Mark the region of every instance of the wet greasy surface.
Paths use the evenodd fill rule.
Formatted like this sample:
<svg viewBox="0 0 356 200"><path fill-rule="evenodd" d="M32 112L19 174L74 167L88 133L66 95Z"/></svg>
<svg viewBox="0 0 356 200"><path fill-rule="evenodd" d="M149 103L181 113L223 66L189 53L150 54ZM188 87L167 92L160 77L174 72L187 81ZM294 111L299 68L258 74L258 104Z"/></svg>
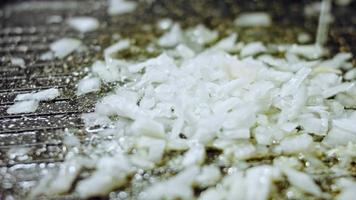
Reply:
<svg viewBox="0 0 356 200"><path fill-rule="evenodd" d="M78 98L74 96L76 81L84 75L93 60L99 59L104 48L115 41L112 36L116 34L131 38L134 42L134 46L122 56L137 59L142 59L150 55L140 47L144 46L163 33L155 28L155 24L159 19L167 17L180 22L185 27L201 23L217 30L223 35L236 30L239 35L239 40L246 41L261 40L270 43L277 43L296 42L299 33L305 32L313 36L316 29L317 17L306 18L303 13L304 5L312 1L241 1L227 0L223 1L205 0L196 0L192 1L180 0L173 1L165 0L140 1L139 7L134 13L113 17L108 16L106 12L106 1L86 0L66 0L62 1L42 1L44 6L38 6L40 1L4 1L0 8L0 200L8 195L21 196L42 176L43 169L52 170L62 161L67 150L62 143L63 128L81 129L83 127L79 114L91 111L96 94ZM356 7L356 2L347 8L334 7L333 13L336 17L332 26L328 44L329 49L333 52L342 51L351 51L355 56L356 50L356 17L354 11ZM8 115L5 110L12 104L16 95L52 87L60 88L61 96L53 101L41 103L37 113ZM81 39L88 47L87 51L74 53L63 60L40 61L39 56L47 51L50 43L62 37L72 37ZM48 18L52 16L60 16L65 20L69 16L88 15L98 18L101 23L99 30L93 33L79 34L70 29L63 23L48 23ZM269 28L259 28L237 29L233 28L232 22L241 11L265 11L272 14L274 25ZM113 193L112 195L128 197L143 187L151 176L159 177L176 173L170 169L157 168L154 172L137 174L128 188L122 188L122 192ZM11 66L10 57L22 57L25 61L25 67ZM328 187L327 181L332 176L323 174L321 185L324 189ZM210 150L209 157L213 159L220 153ZM10 153L15 150L21 150L22 154L17 155ZM278 183L281 192L287 183ZM268 162L271 160L257 160L250 163ZM54 8L52 2L59 2L60 7ZM85 131L78 131L84 135Z"/></svg>

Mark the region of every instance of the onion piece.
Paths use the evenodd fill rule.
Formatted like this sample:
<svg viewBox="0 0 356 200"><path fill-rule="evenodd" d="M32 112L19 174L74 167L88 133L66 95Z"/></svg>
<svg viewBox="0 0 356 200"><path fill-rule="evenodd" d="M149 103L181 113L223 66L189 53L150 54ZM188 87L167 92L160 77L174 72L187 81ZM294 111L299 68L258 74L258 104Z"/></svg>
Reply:
<svg viewBox="0 0 356 200"><path fill-rule="evenodd" d="M235 50L235 45L237 38L237 34L235 33L233 33L231 34L225 38L221 39L221 40L211 47L211 49L216 49L225 51L229 52Z"/></svg>
<svg viewBox="0 0 356 200"><path fill-rule="evenodd" d="M345 73L344 78L347 80L355 80L356 78L356 69L354 68L350 70Z"/></svg>
<svg viewBox="0 0 356 200"><path fill-rule="evenodd" d="M51 183L52 184L49 184L47 189L44 193L51 195L62 194L68 192L71 188L72 184L76 178L83 166L81 162L81 158L77 158L64 163L66 164L60 166L59 172L58 173Z"/></svg>
<svg viewBox="0 0 356 200"><path fill-rule="evenodd" d="M163 125L153 120L147 119L137 119L132 125L132 131L134 134L160 138L165 138L165 133Z"/></svg>
<svg viewBox="0 0 356 200"><path fill-rule="evenodd" d="M306 134L302 134L304 135L289 137L291 138L286 138L283 140L281 142L279 147L281 148L282 152L284 152L288 154L293 153L298 153L307 151L311 146L313 142L313 141L312 137Z"/></svg>
<svg viewBox="0 0 356 200"><path fill-rule="evenodd" d="M240 53L241 58L242 57L253 56L266 51L267 50L265 46L260 42L253 42L248 44L244 47L242 49Z"/></svg>
<svg viewBox="0 0 356 200"><path fill-rule="evenodd" d="M165 140L160 139L156 138L145 137L141 137L137 142L137 148L144 149L148 149L147 155L146 156L145 154L143 159L146 159L153 162L157 162L161 161L162 157L163 157L166 145L166 144Z"/></svg>
<svg viewBox="0 0 356 200"><path fill-rule="evenodd" d="M54 52L54 56L58 58L63 58L67 56L80 47L81 43L81 41L76 39L70 38L62 38L50 44L50 50Z"/></svg>
<svg viewBox="0 0 356 200"><path fill-rule="evenodd" d="M23 58L15 57L11 57L10 61L11 59L11 64L15 66L25 67L25 60Z"/></svg>
<svg viewBox="0 0 356 200"><path fill-rule="evenodd" d="M356 143L356 136L354 133L338 128L334 127L328 132L327 136L323 139L323 144L325 144L329 146L332 146L347 145L349 142Z"/></svg>
<svg viewBox="0 0 356 200"><path fill-rule="evenodd" d="M246 182L246 194L245 199L248 200L265 200L267 199L271 189L272 185L272 179L274 175L274 168L270 166L265 166L261 166L253 167L247 170L245 182ZM258 188L257 192L256 188Z"/></svg>
<svg viewBox="0 0 356 200"><path fill-rule="evenodd" d="M239 15L237 19L234 20L235 25L242 27L249 27L258 26L267 27L271 25L272 24L272 20L270 15L268 13L260 12L250 12L246 13L243 13Z"/></svg>
<svg viewBox="0 0 356 200"><path fill-rule="evenodd" d="M190 41L194 42L200 45L204 45L214 41L218 38L218 32L209 29L203 25L201 24L200 24L195 27L194 27L187 29L185 33L186 37L188 37Z"/></svg>
<svg viewBox="0 0 356 200"><path fill-rule="evenodd" d="M10 114L28 113L31 113L36 111L39 105L39 102L35 100L27 100L29 101L24 101L16 102L7 109L7 113Z"/></svg>
<svg viewBox="0 0 356 200"><path fill-rule="evenodd" d="M160 20L159 20L157 24L157 27L162 30L168 30L173 24L173 20L169 18L165 18Z"/></svg>
<svg viewBox="0 0 356 200"><path fill-rule="evenodd" d="M96 18L84 16L81 16L77 17L73 17L69 19L68 20L68 25L72 28L82 33L90 32L95 30L98 29L99 25L99 21Z"/></svg>
<svg viewBox="0 0 356 200"><path fill-rule="evenodd" d="M221 173L219 168L215 166L211 165L210 166L206 166L202 167L200 174L196 177L195 183L196 183L201 187L206 187L215 185L218 182L221 177Z"/></svg>
<svg viewBox="0 0 356 200"><path fill-rule="evenodd" d="M114 44L108 47L104 50L104 53L105 61L109 63L107 64L111 64L112 62L113 57L112 56L113 53L116 53L129 48L130 46L130 41L126 39L122 40L121 40Z"/></svg>
<svg viewBox="0 0 356 200"><path fill-rule="evenodd" d="M106 156L100 159L96 166L97 170L89 177L85 179L80 181L75 189L81 198L87 198L106 194L110 191L123 185L127 182L127 178L132 172L131 166L126 157L122 155L115 155L114 158Z"/></svg>
<svg viewBox="0 0 356 200"><path fill-rule="evenodd" d="M290 183L294 186L298 188L307 193L320 197L322 193L321 192L320 188L316 185L312 178L311 178L306 174L295 170L291 168L284 168L283 171L286 175Z"/></svg>
<svg viewBox="0 0 356 200"><path fill-rule="evenodd" d="M337 195L336 199L339 200L351 200L355 197L356 193L356 185L355 181L350 180L343 178L341 179L339 179L336 184L340 187L341 187L341 193Z"/></svg>
<svg viewBox="0 0 356 200"><path fill-rule="evenodd" d="M44 90L38 92L22 94L17 95L15 99L15 101L33 100L40 101L50 101L58 97L60 94L59 90L56 88L52 88Z"/></svg>
<svg viewBox="0 0 356 200"><path fill-rule="evenodd" d="M195 167L191 167L179 173L178 175L174 176L166 181L159 182L154 184L147 188L144 192L144 199L150 200L163 199L171 199L169 200L178 199L192 199L193 197L193 191L191 187L192 184L195 178L198 174L199 173L199 169Z"/></svg>
<svg viewBox="0 0 356 200"><path fill-rule="evenodd" d="M288 48L288 52L301 56L302 56L309 59L315 59L319 58L324 54L324 50L321 46L317 45L293 45Z"/></svg>
<svg viewBox="0 0 356 200"><path fill-rule="evenodd" d="M107 116L99 114L100 113L94 112L92 113L86 113L82 115L82 118L86 127L91 128L89 127L99 126L104 126L110 123L111 122L109 118Z"/></svg>
<svg viewBox="0 0 356 200"><path fill-rule="evenodd" d="M106 65L103 61L97 60L99 61L94 62L91 68L93 74L99 76L99 78L105 82L112 82L120 80L120 73L117 65Z"/></svg>
<svg viewBox="0 0 356 200"><path fill-rule="evenodd" d="M54 53L50 51L46 52L40 55L40 60L46 61L47 60L52 60L54 57Z"/></svg>
<svg viewBox="0 0 356 200"><path fill-rule="evenodd" d="M179 42L183 40L183 34L181 28L179 24L175 23L168 32L161 36L158 41L158 45L162 46L163 47L172 47L176 46Z"/></svg>
<svg viewBox="0 0 356 200"><path fill-rule="evenodd" d="M223 192L218 190L215 188L208 188L208 189L203 191L200 195L198 199L199 200L224 200L224 194Z"/></svg>
<svg viewBox="0 0 356 200"><path fill-rule="evenodd" d="M205 149L202 145L198 144L193 144L190 148L184 155L183 161L182 162L183 166L188 167L194 165L199 165L203 163L206 155L205 150Z"/></svg>
<svg viewBox="0 0 356 200"><path fill-rule="evenodd" d="M99 79L94 77L95 78L85 78L81 80L78 82L77 91L76 93L78 96L92 92L95 92L100 90L100 88L101 84Z"/></svg>
<svg viewBox="0 0 356 200"><path fill-rule="evenodd" d="M345 82L345 83L340 84L331 88L326 89L328 90L323 91L322 95L323 95L324 98L328 98L333 96L337 94L342 92L346 92L350 90L355 87L355 83L349 83Z"/></svg>
<svg viewBox="0 0 356 200"><path fill-rule="evenodd" d="M310 73L311 71L311 69L307 68L302 68L296 73L294 77L291 78L288 82L284 84L281 90L281 96L284 97L292 94L295 93L304 80L305 80Z"/></svg>
<svg viewBox="0 0 356 200"><path fill-rule="evenodd" d="M111 15L120 15L133 12L136 8L137 7L137 3L132 1L120 0L108 0L108 14Z"/></svg>

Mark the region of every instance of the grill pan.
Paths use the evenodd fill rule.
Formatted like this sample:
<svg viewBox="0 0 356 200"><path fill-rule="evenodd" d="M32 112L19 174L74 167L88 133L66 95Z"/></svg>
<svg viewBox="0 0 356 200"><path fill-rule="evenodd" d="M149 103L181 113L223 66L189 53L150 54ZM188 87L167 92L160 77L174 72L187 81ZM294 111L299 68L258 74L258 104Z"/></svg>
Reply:
<svg viewBox="0 0 356 200"><path fill-rule="evenodd" d="M77 128L85 141L85 131L79 115L92 111L95 95L88 95L84 97L78 97L74 95L76 81L85 74L85 68L100 57L102 49L111 43L111 36L118 33L123 36L134 38L136 42L144 44L154 38L157 33L148 25L153 25L159 19L168 17L180 22L185 26L202 23L222 31L231 25L232 20L242 11L265 11L272 14L274 23L272 28L260 30L248 30L241 33L241 40L252 40L256 38L270 42L296 42L297 33L302 31L314 35L318 17L308 18L303 15L304 6L315 1L285 1L281 0L273 1L250 1L226 0L222 1L206 0L183 1L155 0L140 1L136 12L121 16L113 17L108 16L106 10L106 1L88 0L36 0L18 1L1 1L0 6L0 199L12 197L16 199L24 197L26 193L46 171L50 171L56 169L65 156L66 148L62 143L64 129ZM356 50L356 2L354 1L347 7L337 6L333 7L334 22L332 23L327 46L332 53L343 51L351 51L355 56ZM53 87L60 88L61 96L53 101L41 103L36 113L7 115L6 110L14 102L14 98L18 94L31 92ZM47 51L50 43L62 37L71 37L80 38L87 45L88 51L75 53L62 60L41 61L40 55ZM93 33L79 34L66 26L64 22L67 17L85 15L97 17L101 23L100 29ZM11 57L19 57L25 59L25 67L13 66L10 61ZM11 158L11 151L20 149L26 152L26 156ZM70 196L62 196L57 199L65 199L76 198ZM264 37L257 37L262 33Z"/></svg>

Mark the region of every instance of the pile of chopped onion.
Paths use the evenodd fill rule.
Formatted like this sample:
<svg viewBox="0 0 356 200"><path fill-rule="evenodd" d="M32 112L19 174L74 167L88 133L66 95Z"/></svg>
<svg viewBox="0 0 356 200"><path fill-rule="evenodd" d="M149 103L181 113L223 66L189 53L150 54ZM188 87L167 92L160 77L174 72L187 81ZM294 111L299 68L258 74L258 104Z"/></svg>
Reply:
<svg viewBox="0 0 356 200"><path fill-rule="evenodd" d="M218 32L209 29L202 25L182 30L179 24L173 23L166 27L167 32L152 45L163 47L163 54L143 61L117 59L112 55L130 47L130 40L124 38L104 51L104 60L93 63L90 75L79 82L77 94L82 95L100 90L102 84L123 82L97 101L94 112L82 115L87 131L95 141L83 144L71 151L57 173L47 177L31 192L32 197L41 194L51 195L67 193L71 191L83 198L105 195L114 190L128 185L141 174L163 167L172 171L170 176L152 180L139 191L138 198L143 199L199 199L203 200L236 199L262 200L274 197L279 183L285 182L285 193L290 199L312 197L329 199L336 195L339 200L346 200L356 196L355 180L338 178L332 183L335 193L325 190L314 178L316 174L325 173L338 177L351 175L356 155L356 112L352 109L356 104L355 70L349 61L352 56L348 53L340 53L329 59L325 59L325 49L319 46L290 44L282 45L265 44L258 42L237 46L237 35L233 33L217 42ZM243 15L236 22L242 26L248 24L270 25L270 18L264 14L254 14L247 22ZM218 155L214 158L209 154L213 150ZM346 71L347 82L343 77L342 71ZM89 169L91 174L80 175ZM339 162L326 162L335 158ZM201 191L196 197L195 189Z"/></svg>

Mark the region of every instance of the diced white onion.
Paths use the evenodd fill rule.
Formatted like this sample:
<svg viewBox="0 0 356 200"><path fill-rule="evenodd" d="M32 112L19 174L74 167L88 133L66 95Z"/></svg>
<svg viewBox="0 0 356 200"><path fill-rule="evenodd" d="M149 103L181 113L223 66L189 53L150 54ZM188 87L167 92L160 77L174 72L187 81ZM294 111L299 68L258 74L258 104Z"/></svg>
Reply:
<svg viewBox="0 0 356 200"><path fill-rule="evenodd" d="M11 57L11 64L15 66L25 67L25 60L23 58L15 57Z"/></svg>
<svg viewBox="0 0 356 200"><path fill-rule="evenodd" d="M260 42L253 42L255 43L250 43L248 44L244 47L242 49L240 53L241 56L244 57L249 56L253 56L266 51L266 47Z"/></svg>
<svg viewBox="0 0 356 200"><path fill-rule="evenodd" d="M94 77L95 78L85 78L79 81L78 83L77 90L76 94L79 95L87 94L87 93L99 91L100 89L101 84L99 79Z"/></svg>
<svg viewBox="0 0 356 200"><path fill-rule="evenodd" d="M295 170L290 168L286 168L283 170L286 175L287 176L290 183L294 186L298 188L307 193L308 193L312 194L316 196L320 196L321 195L321 191L320 189L315 183L311 177L310 177L306 174Z"/></svg>
<svg viewBox="0 0 356 200"><path fill-rule="evenodd" d="M99 26L99 22L96 18L84 16L80 16L78 17L74 17L69 19L68 22L69 26L77 31L82 32L80 33L90 32L96 30Z"/></svg>
<svg viewBox="0 0 356 200"><path fill-rule="evenodd" d="M7 109L7 113L10 114L27 113L31 113L36 111L39 105L39 102L35 100L28 100L24 101L16 102Z"/></svg>
<svg viewBox="0 0 356 200"><path fill-rule="evenodd" d="M263 26L269 26L272 24L272 20L270 15L268 13L260 12L251 12L249 13L244 13L240 14L236 20L235 19L235 23L237 26L244 27Z"/></svg>
<svg viewBox="0 0 356 200"><path fill-rule="evenodd" d="M121 0L108 0L108 14L111 15L119 15L128 13L132 12L136 9L137 5L137 3L133 1Z"/></svg>
<svg viewBox="0 0 356 200"><path fill-rule="evenodd" d="M76 39L70 38L62 38L50 44L50 48L52 52L53 51L55 57L62 58L66 57L67 56L77 49L78 49L81 44L81 41Z"/></svg>
<svg viewBox="0 0 356 200"><path fill-rule="evenodd" d="M56 98L60 95L59 90L56 88L52 88L48 89L33 93L20 94L16 96L15 101L33 100L40 101L48 101L52 100Z"/></svg>
<svg viewBox="0 0 356 200"><path fill-rule="evenodd" d="M304 134L303 135L291 137L292 138L287 138L282 141L280 145L282 151L286 153L297 153L305 151L307 151L310 147L313 141L311 137L311 136Z"/></svg>

